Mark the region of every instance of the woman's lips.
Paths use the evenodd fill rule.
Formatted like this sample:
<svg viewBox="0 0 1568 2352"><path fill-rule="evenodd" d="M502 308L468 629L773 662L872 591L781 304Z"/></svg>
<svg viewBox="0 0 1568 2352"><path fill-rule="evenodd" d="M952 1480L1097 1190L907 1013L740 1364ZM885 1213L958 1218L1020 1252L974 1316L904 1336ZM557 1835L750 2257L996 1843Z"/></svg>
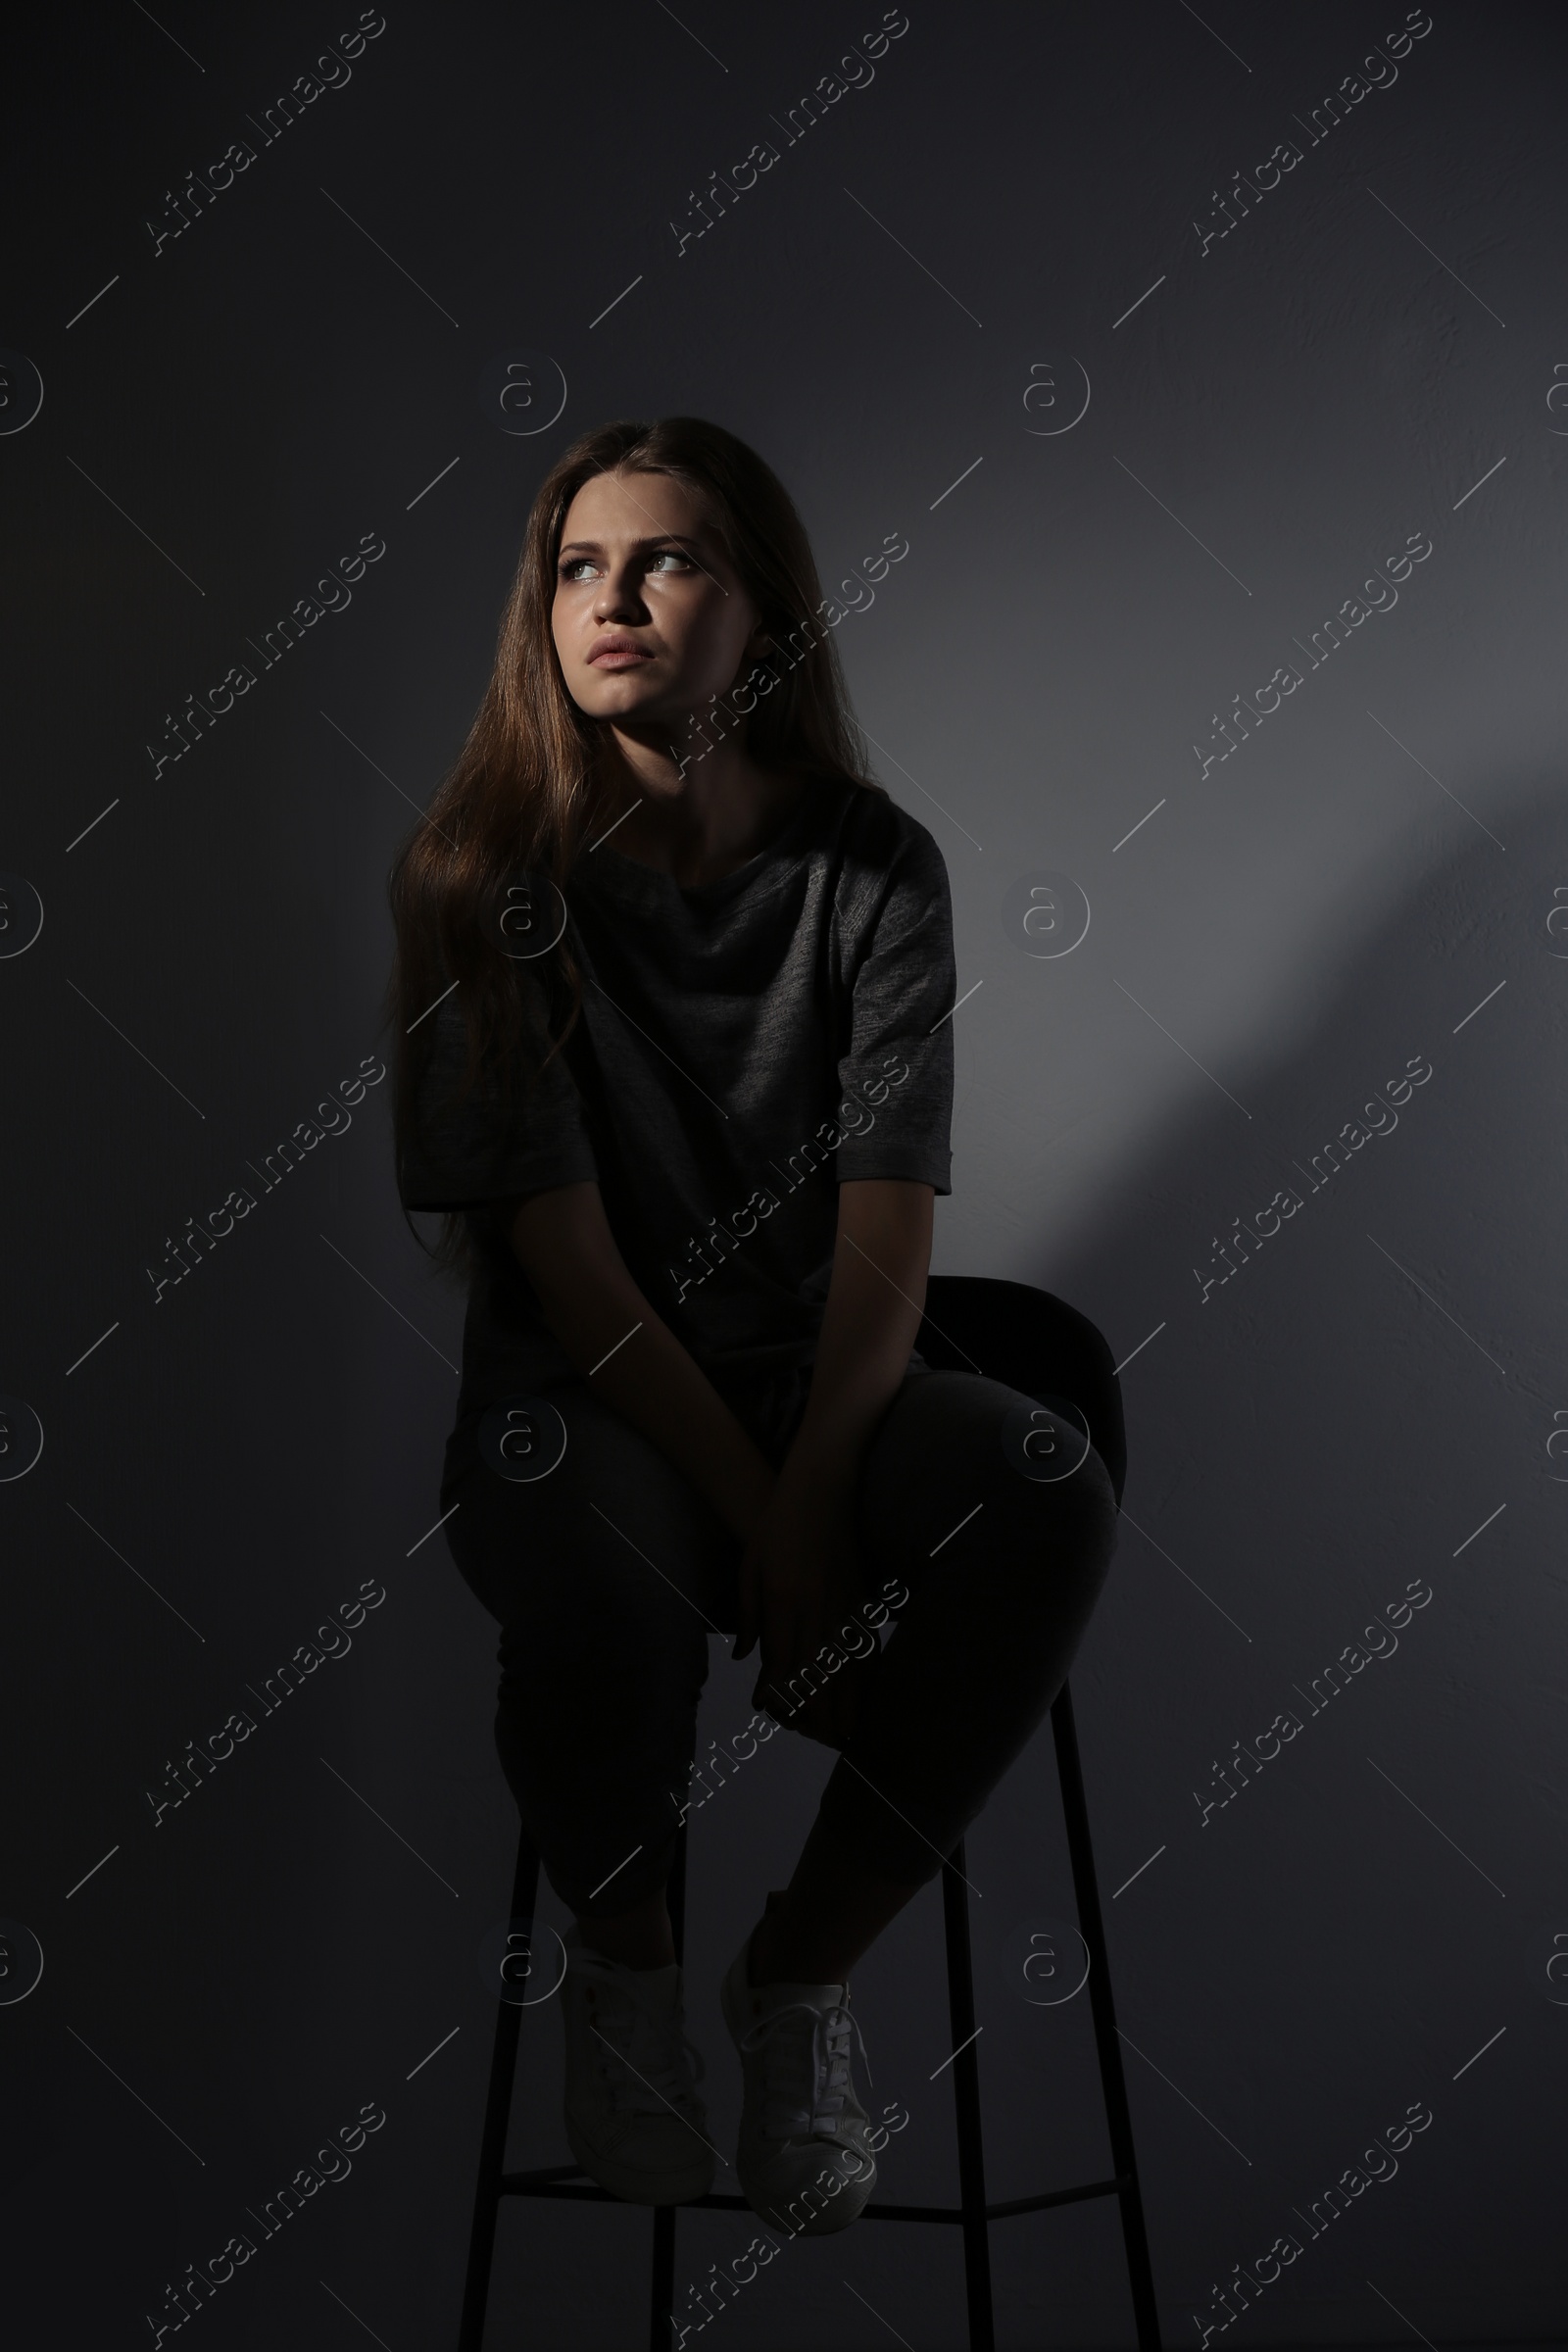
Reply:
<svg viewBox="0 0 1568 2352"><path fill-rule="evenodd" d="M601 642L588 656L589 665L611 668L624 668L653 658L652 650L640 646L627 635L617 635Z"/></svg>

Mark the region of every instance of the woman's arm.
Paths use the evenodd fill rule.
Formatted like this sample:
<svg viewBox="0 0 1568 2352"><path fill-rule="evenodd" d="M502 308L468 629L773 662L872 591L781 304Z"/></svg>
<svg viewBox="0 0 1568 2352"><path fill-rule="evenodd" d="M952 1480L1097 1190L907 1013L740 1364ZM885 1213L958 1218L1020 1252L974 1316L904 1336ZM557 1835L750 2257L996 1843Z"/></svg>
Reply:
<svg viewBox="0 0 1568 2352"><path fill-rule="evenodd" d="M710 1501L737 1536L749 1541L771 1496L776 1477L770 1465L683 1345L655 1312L628 1270L610 1227L598 1183L587 1180L523 1196L510 1223L511 1245L539 1298L547 1320L572 1362L614 1408L641 1430Z"/></svg>
<svg viewBox="0 0 1568 2352"><path fill-rule="evenodd" d="M734 1656L744 1656L760 1640L761 1652L754 1701L785 1719L803 1713L802 1689L791 1694L790 1684L860 1597L850 1513L864 1446L904 1379L922 1317L932 1240L934 1187L891 1178L840 1183L837 1248L807 1408L760 1527L749 1545L741 1567L741 1622ZM841 1745L852 1717L851 1684L844 1674L798 1725Z"/></svg>
<svg viewBox="0 0 1568 2352"><path fill-rule="evenodd" d="M847 1180L839 1185L837 1246L807 1408L781 1474L795 1484L808 1484L848 1504L866 1442L902 1383L922 1318L932 1243L934 1187L902 1180Z"/></svg>

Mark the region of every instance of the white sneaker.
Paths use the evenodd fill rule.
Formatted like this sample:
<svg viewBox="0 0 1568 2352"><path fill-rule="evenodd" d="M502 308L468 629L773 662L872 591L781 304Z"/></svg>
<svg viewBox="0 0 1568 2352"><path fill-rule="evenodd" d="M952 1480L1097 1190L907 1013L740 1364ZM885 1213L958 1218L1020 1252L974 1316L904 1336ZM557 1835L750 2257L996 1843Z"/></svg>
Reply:
<svg viewBox="0 0 1568 2352"><path fill-rule="evenodd" d="M695 2086L704 2074L703 2060L683 2032L682 1972L678 1964L643 1971L616 1964L583 1944L575 1924L564 1936L568 1965L562 1991L565 2043L565 2131L572 2154L585 2175L622 2200L655 2205L681 2203L705 2195L711 2186L716 2153L709 2142L706 2110Z"/></svg>
<svg viewBox="0 0 1568 2352"><path fill-rule="evenodd" d="M875 2187L877 2167L867 2134L869 2118L855 2092L850 2042L860 2031L849 2008L849 1984L751 1984L748 1977L750 1936L723 1981L720 2006L743 2062L744 2097L737 2154L739 2183L755 2213L791 2235L825 2235L845 2229L857 2219Z"/></svg>

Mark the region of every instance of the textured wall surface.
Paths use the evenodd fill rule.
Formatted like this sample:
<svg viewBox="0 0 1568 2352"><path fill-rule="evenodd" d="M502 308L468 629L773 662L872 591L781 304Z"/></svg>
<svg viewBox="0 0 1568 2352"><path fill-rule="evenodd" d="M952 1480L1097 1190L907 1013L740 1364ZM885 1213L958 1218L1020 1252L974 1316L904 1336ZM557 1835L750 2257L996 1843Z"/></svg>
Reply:
<svg viewBox="0 0 1568 2352"><path fill-rule="evenodd" d="M468 722L533 488L571 435L612 415L705 414L752 440L793 488L846 612L837 636L880 775L943 846L958 930L956 1154L934 1267L1038 1283L1093 1315L1121 1362L1131 1453L1121 1551L1073 1681L1166 2342L1307 2345L1561 2343L1568 1924L1562 1051L1568 991L1568 842L1560 734L1568 408L1562 24L1539 7L1050 8L871 7L306 7L87 10L53 16L12 47L0 435L8 770L0 975L8 1052L3 1618L7 1765L0 2095L19 2344L172 2341L179 2286L208 2346L428 2349L454 2341L493 2014L479 1947L507 1910L515 1819L491 1747L494 1632L431 1533L462 1322L397 1212L381 1068L387 864ZM1098 2177L1109 2165L1085 1999L1031 2005L1018 1936L1074 1911L1049 1739L1036 1741L968 1838L992 2195ZM736 2348L964 2342L958 2233L870 2225L781 2260L704 2331ZM779 1740L693 1821L689 2003L722 2147L739 2112L716 1978L799 1844L830 1758ZM503 2217L489 2339L585 2351L646 2342L646 2215L515 2204ZM937 1889L927 1889L856 1978L878 2098L906 2105L884 2193L945 2199L956 2189ZM1115 2214L1099 2202L996 2226L999 2342L1086 2348L1133 2341ZM554 2015L528 2015L515 2160L562 2161ZM676 2301L747 2241L739 2215L681 2222ZM752 1680L715 1642L702 1740L741 1729ZM181 1238L243 1186L257 1203L175 1280ZM307 2167L323 2182L272 2235L253 2217ZM269 1191L267 1154L311 1120L321 1140ZM856 574L890 532L910 550L873 592ZM320 1663L270 1707L268 1678L311 1642ZM191 1742L216 1759L174 1801Z"/></svg>

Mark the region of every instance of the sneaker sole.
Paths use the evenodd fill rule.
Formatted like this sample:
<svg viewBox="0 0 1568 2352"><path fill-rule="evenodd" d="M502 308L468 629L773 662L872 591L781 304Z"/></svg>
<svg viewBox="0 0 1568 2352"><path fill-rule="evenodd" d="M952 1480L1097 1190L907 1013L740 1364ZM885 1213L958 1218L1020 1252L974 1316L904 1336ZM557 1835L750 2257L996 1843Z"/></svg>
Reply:
<svg viewBox="0 0 1568 2352"><path fill-rule="evenodd" d="M775 2207L768 2199L753 2191L742 2179L741 2186L755 2214L789 2236L821 2237L840 2233L858 2221L875 2189L877 2176L874 2162L852 2180L848 2180L835 2197L796 2228L788 2220L787 2205L805 2194L804 2188L783 2208Z"/></svg>
<svg viewBox="0 0 1568 2352"><path fill-rule="evenodd" d="M713 2164L705 2156L683 2172L651 2174L599 2157L582 2141L568 2118L565 2132L570 2151L583 2174L619 2200L655 2206L690 2203L710 2192L713 2177Z"/></svg>

